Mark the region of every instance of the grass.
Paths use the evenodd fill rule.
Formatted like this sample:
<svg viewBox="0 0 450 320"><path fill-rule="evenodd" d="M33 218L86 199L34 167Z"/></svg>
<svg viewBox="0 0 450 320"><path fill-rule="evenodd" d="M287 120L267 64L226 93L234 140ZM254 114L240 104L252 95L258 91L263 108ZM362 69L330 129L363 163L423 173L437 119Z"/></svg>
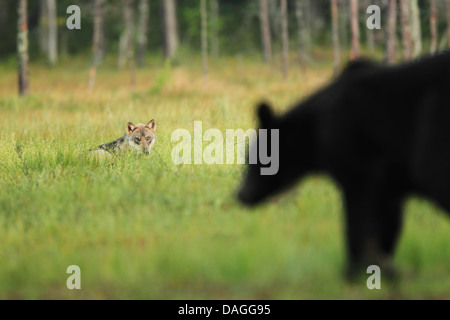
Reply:
<svg viewBox="0 0 450 320"><path fill-rule="evenodd" d="M345 265L341 196L338 188L325 176L310 177L292 190L255 209L243 208L234 197L244 169L242 165L173 165L171 158L171 133L178 128L185 128L192 132L194 120L203 120L203 129L254 128L254 104L262 98L270 98L280 113L289 105L330 80L330 64L309 66L306 78L297 66L291 67L289 81L284 81L276 68L265 67L261 62L241 57L220 59L211 63L208 82L203 84L199 60L168 67L155 58L150 60L149 67L137 71L137 87L129 87L128 74L107 64L99 70L95 90L87 90L88 64L81 60L71 60L52 70L35 64L31 66L31 94L24 98L16 97L16 70L4 67L0 79L0 241L0 298L41 299L113 299L388 299L417 298L450 299L450 281L448 277L450 250L448 243L449 221L436 207L422 199L411 199L406 206L406 220L395 261L402 271L400 280L394 284L383 282L381 290L367 290L364 279L359 283L346 283L341 275ZM153 118L157 120L157 140L151 157L127 156L100 161L88 158L85 153L89 149L123 135L127 121L146 122ZM81 290L66 289L67 267L74 264L81 267Z"/></svg>

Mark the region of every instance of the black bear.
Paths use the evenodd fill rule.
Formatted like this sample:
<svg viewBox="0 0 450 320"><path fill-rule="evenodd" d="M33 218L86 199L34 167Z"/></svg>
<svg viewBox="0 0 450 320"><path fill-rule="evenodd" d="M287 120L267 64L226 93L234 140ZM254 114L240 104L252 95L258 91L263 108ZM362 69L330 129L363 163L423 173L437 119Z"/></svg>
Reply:
<svg viewBox="0 0 450 320"><path fill-rule="evenodd" d="M279 171L273 175L260 175L261 163L249 164L243 184L238 194L239 201L249 205L254 205L292 185L305 175L312 172L325 172L335 180L342 190L345 203L347 248L349 259L349 271L356 271L369 264L389 264L402 226L402 207L405 197L413 193L428 197L450 213L450 53L447 52L398 66L386 66L362 60L350 63L336 80L281 116L274 115L269 106L264 103L257 108L261 129L278 129L279 141Z"/></svg>

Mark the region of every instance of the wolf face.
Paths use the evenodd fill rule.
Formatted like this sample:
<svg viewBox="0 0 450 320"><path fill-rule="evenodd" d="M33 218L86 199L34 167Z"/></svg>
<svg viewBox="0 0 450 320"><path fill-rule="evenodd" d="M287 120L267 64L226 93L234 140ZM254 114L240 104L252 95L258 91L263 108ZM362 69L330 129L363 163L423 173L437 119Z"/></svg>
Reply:
<svg viewBox="0 0 450 320"><path fill-rule="evenodd" d="M116 154L121 154L121 153L129 150L140 153L150 154L152 146L154 145L156 136L155 132L156 128L156 123L154 119L146 124L139 124L135 125L129 121L126 127L126 133L120 138L109 143L103 144L94 149L88 151L92 154L104 156L105 152L110 155L111 153Z"/></svg>
<svg viewBox="0 0 450 320"><path fill-rule="evenodd" d="M156 136L155 133L156 127L156 123L154 119L146 124L139 124L135 125L129 121L126 127L126 131L125 140L127 146L132 150L145 153L150 154L152 146L154 145Z"/></svg>

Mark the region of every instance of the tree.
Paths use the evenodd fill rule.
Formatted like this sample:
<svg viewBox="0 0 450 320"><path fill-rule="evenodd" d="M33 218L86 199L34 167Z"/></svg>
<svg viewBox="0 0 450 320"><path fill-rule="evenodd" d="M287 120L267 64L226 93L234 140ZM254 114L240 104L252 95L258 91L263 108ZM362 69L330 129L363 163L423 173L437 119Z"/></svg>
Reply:
<svg viewBox="0 0 450 320"><path fill-rule="evenodd" d="M339 32L339 28L338 5L337 0L331 0L331 4L332 26L333 48L334 56L334 75L336 75L337 74L340 62L340 53Z"/></svg>
<svg viewBox="0 0 450 320"><path fill-rule="evenodd" d="M28 89L29 85L28 78L28 35L27 12L27 0L20 0L18 3L18 23L17 42L18 64L18 83L19 95L22 96L28 94Z"/></svg>
<svg viewBox="0 0 450 320"><path fill-rule="evenodd" d="M397 47L396 40L397 40L396 35L396 28L397 4L397 0L389 0L388 9L388 23L387 32L386 55L386 59L387 63L391 64L395 63L396 59L396 45Z"/></svg>
<svg viewBox="0 0 450 320"><path fill-rule="evenodd" d="M137 60L137 64L140 68L144 65L144 61L148 40L148 31L149 9L149 5L148 0L140 0L139 7L139 11L140 19L139 17L138 36Z"/></svg>
<svg viewBox="0 0 450 320"><path fill-rule="evenodd" d="M352 46L350 55L350 59L353 60L359 57L360 55L360 41L358 13L358 0L350 0L351 9L351 19L352 41Z"/></svg>
<svg viewBox="0 0 450 320"><path fill-rule="evenodd" d="M411 20L411 26L412 42L413 46L412 50L412 57L416 57L419 56L422 50L421 24L420 21L420 11L417 0L410 0Z"/></svg>
<svg viewBox="0 0 450 320"><path fill-rule="evenodd" d="M431 0L430 7L430 33L431 39L430 50L430 54L434 54L436 53L437 45L437 1L435 0Z"/></svg>
<svg viewBox="0 0 450 320"><path fill-rule="evenodd" d="M92 53L92 59L90 71L89 82L89 87L91 90L94 86L96 77L96 69L102 59L101 55L100 44L101 34L101 30L103 18L103 12L104 0L95 0L94 5L94 28L93 32Z"/></svg>
<svg viewBox="0 0 450 320"><path fill-rule="evenodd" d="M200 0L201 22L201 35L202 57L202 72L204 81L206 82L208 73L208 51L207 30L207 15L206 0Z"/></svg>
<svg viewBox="0 0 450 320"><path fill-rule="evenodd" d="M210 30L211 38L211 54L216 57L219 56L219 25L220 27L219 18L219 4L218 0L210 0L210 13L211 11L210 18Z"/></svg>
<svg viewBox="0 0 450 320"><path fill-rule="evenodd" d="M287 6L287 0L281 0L281 22L282 44L282 67L283 77L286 81L288 74L288 60L289 44L288 27Z"/></svg>
<svg viewBox="0 0 450 320"><path fill-rule="evenodd" d="M401 14L402 32L403 54L403 59L404 61L408 61L411 59L412 55L411 31L410 16L410 0L400 0Z"/></svg>
<svg viewBox="0 0 450 320"><path fill-rule="evenodd" d="M47 42L47 55L49 64L53 66L56 64L58 58L58 54L57 47L58 49L57 41L58 37L57 36L57 9L55 0L46 0L46 8L48 25Z"/></svg>
<svg viewBox="0 0 450 320"><path fill-rule="evenodd" d="M450 0L446 0L446 11L447 29L447 46L450 47Z"/></svg>
<svg viewBox="0 0 450 320"><path fill-rule="evenodd" d="M270 31L268 5L267 0L259 0L260 12L260 19L261 35L263 47L263 53L264 61L268 63L271 62L272 58L271 36Z"/></svg>
<svg viewBox="0 0 450 320"><path fill-rule="evenodd" d="M163 0L164 20L165 42L165 55L166 59L174 59L178 46L178 33L177 28L176 9L176 5L175 0Z"/></svg>

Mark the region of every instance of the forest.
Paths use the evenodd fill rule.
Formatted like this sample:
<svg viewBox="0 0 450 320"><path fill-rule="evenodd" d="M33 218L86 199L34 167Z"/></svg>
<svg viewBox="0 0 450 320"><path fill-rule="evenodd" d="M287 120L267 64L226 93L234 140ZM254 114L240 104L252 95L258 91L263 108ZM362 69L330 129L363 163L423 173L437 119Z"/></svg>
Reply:
<svg viewBox="0 0 450 320"><path fill-rule="evenodd" d="M327 1L293 0L280 2L267 0L255 1L210 0L162 1L110 1L106 0L92 1L41 0L28 2L26 16L28 37L27 50L30 61L41 61L52 67L62 59L79 55L91 56L93 66L101 65L106 56L115 56L118 68L124 68L128 63L143 68L147 55L158 55L175 62L188 53L200 53L204 56L203 68L206 73L208 57L229 56L243 56L261 54L265 62L279 64L283 72L287 72L288 63L309 63L317 57L323 59L318 51L324 48L333 48L335 69L346 61L360 56L362 46L363 54L371 56L378 52L380 60L390 63L408 60L427 53L434 53L447 47L450 35L450 2L445 0L415 0L411 1L365 0L349 1L345 0ZM0 5L0 59L7 61L17 56L17 5L14 1L1 0ZM69 16L67 9L71 4L80 7L79 28L74 30L67 27ZM366 26L367 21L373 18L372 13L379 14L377 28L371 29ZM366 12L374 4L378 12Z"/></svg>
<svg viewBox="0 0 450 320"><path fill-rule="evenodd" d="M383 281L380 290L369 290L364 277L357 283L348 283L343 276L346 263L342 189L327 175L312 175L295 187L255 208L244 207L235 197L246 167L240 163L193 163L179 163L173 159L174 132L188 132L189 137L200 135L200 147L208 148L210 128L226 137L227 130L257 129L256 105L262 100L270 102L279 115L335 79L349 62L364 57L383 65L399 65L445 51L450 45L450 0L0 0L0 244L0 299L446 299L450 298L448 230L450 223L440 207L420 196L411 196L405 204L405 221L394 262L401 272L397 282ZM89 156L91 150L114 141L131 131L135 124L147 124L156 136L150 155L125 154L102 159Z"/></svg>

